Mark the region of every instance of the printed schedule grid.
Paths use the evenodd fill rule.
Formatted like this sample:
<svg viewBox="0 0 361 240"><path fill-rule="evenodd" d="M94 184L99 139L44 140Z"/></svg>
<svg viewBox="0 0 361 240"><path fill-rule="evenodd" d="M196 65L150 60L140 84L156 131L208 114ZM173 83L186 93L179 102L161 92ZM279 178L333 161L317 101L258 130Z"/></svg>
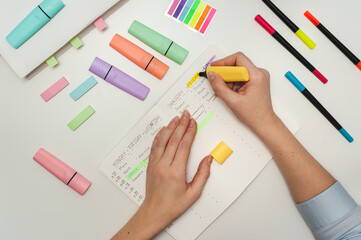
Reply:
<svg viewBox="0 0 361 240"><path fill-rule="evenodd" d="M194 75L203 69L205 64L212 59L224 57L224 53L216 46L210 46L192 66L175 84L167 93L126 136L102 162L100 169L109 179L138 205L144 200L145 194L146 168L152 142L157 132L176 115L180 115L184 109L187 109L198 124L198 129L189 159L187 173L187 180L191 181L198 168L199 163L220 141L224 141L234 151L222 165L215 161L211 165L211 175L199 200L183 215L169 226L166 231L177 239L195 239L241 194L272 158L269 152L251 131L239 122L221 100L215 97L211 87L207 79ZM294 134L298 130L298 124L283 112L280 116Z"/></svg>

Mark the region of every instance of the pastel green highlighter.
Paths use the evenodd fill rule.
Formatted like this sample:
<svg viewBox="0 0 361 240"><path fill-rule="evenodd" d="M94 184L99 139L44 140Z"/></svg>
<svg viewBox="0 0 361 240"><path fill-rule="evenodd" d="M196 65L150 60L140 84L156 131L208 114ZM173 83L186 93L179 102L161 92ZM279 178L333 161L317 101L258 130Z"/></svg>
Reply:
<svg viewBox="0 0 361 240"><path fill-rule="evenodd" d="M61 0L44 0L18 24L6 38L6 39L15 49L19 48L23 44L37 32L57 14L65 5Z"/></svg>
<svg viewBox="0 0 361 240"><path fill-rule="evenodd" d="M179 64L182 64L186 57L188 53L188 51L172 41L166 37L157 32L141 23L135 20L131 25L128 31L131 34L143 42L157 51L171 59Z"/></svg>

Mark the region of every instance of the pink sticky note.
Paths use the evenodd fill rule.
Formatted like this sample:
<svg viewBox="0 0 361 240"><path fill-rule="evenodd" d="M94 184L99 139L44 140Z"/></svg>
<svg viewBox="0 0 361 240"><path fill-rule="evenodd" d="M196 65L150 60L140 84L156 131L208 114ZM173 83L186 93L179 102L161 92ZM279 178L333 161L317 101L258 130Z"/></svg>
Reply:
<svg viewBox="0 0 361 240"><path fill-rule="evenodd" d="M104 30L107 26L107 25L104 21L102 17L100 17L94 21L94 25L96 26L99 31L100 31Z"/></svg>
<svg viewBox="0 0 361 240"><path fill-rule="evenodd" d="M206 30L210 24L210 23L216 12L216 9L212 8L204 23L203 24L203 25L200 31L203 35L204 34Z"/></svg>
<svg viewBox="0 0 361 240"><path fill-rule="evenodd" d="M46 102L47 102L63 89L69 84L65 77L63 77L56 82L50 87L46 90L40 95L44 100Z"/></svg>

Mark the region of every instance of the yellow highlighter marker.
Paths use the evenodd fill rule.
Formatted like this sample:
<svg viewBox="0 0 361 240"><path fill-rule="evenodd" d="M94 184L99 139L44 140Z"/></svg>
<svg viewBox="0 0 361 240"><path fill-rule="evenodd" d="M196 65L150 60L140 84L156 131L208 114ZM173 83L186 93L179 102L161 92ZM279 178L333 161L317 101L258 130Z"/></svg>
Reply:
<svg viewBox="0 0 361 240"><path fill-rule="evenodd" d="M201 72L200 71L199 76L208 78L207 77L208 73L210 72L214 72L221 76L225 82L244 82L249 80L249 75L248 71L246 67L232 66L208 66L205 72Z"/></svg>

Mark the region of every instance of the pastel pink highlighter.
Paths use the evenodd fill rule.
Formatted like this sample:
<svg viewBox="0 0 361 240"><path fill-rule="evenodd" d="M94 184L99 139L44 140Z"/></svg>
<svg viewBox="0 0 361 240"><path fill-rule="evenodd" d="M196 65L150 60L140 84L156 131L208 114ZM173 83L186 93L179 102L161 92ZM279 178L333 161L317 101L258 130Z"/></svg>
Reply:
<svg viewBox="0 0 361 240"><path fill-rule="evenodd" d="M91 182L90 182L74 170L57 158L42 148L41 147L35 155L34 155L33 159L46 169L64 183L73 189L80 194L83 195L91 185Z"/></svg>

